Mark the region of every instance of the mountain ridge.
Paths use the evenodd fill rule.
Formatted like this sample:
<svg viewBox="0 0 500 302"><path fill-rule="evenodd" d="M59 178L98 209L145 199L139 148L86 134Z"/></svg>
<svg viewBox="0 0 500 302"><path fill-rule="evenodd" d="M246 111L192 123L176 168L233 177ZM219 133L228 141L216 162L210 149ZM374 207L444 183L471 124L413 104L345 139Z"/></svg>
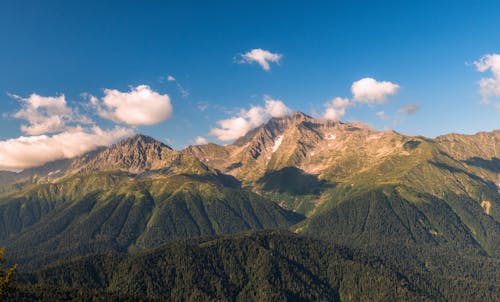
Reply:
<svg viewBox="0 0 500 302"><path fill-rule="evenodd" d="M281 118L274 118L249 132L232 144L222 146L212 143L188 147L178 151L148 136L137 135L73 159L56 162L24 172L22 180L8 173L0 174L0 244L7 246L7 256L19 263L21 269L32 270L68 258L113 252L132 254L145 252L179 240L286 228L294 232L298 238L320 240L322 246L343 246L349 249L366 251L405 276L409 282L435 297L450 299L458 297L446 285L450 280L454 282L474 266L500 262L500 131L482 132L475 135L450 134L433 139L417 136L406 136L393 131L377 131L364 125L317 120L300 112ZM462 282L475 290L489 283L480 274ZM437 277L443 269L453 273L453 280ZM458 269L444 263L451 254ZM296 270L297 266L278 261L286 269ZM220 241L215 241L215 251L226 246ZM424 280L438 280L436 286L427 284ZM290 248L286 241L281 241L281 248ZM169 269L184 267L181 262ZM242 270L241 266L230 263L235 269ZM455 289L462 285L453 282ZM314 261L306 257L306 264Z"/></svg>

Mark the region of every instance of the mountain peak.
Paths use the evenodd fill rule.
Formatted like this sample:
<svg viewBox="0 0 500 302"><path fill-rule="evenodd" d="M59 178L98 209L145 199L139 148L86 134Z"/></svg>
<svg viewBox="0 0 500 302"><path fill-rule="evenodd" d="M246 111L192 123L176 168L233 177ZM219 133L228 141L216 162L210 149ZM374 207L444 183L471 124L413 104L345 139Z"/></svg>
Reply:
<svg viewBox="0 0 500 302"><path fill-rule="evenodd" d="M136 146L140 145L143 146L150 145L154 145L163 146L168 148L171 149L170 147L159 141L149 136L142 134L136 134L132 136L124 139L120 141L116 144L114 145L127 146Z"/></svg>
<svg viewBox="0 0 500 302"><path fill-rule="evenodd" d="M300 111L296 111L294 112L279 118L274 118L270 120L272 121L283 120L293 124L298 124L304 121L311 121L315 120L314 118Z"/></svg>
<svg viewBox="0 0 500 302"><path fill-rule="evenodd" d="M312 117L308 115L301 111L295 111L290 114L287 116L297 119L313 119Z"/></svg>
<svg viewBox="0 0 500 302"><path fill-rule="evenodd" d="M283 134L287 129L297 129L300 125L305 123L310 124L325 124L325 122L321 120L318 120L300 111L296 111L282 117L274 117L262 125L256 128L251 130L246 134L235 141L232 145L242 146L254 139L257 136L261 136L263 132L267 132L269 136L273 139L278 136ZM327 125L331 126L336 123L332 121L327 121Z"/></svg>
<svg viewBox="0 0 500 302"><path fill-rule="evenodd" d="M137 134L120 141L109 147L89 157L83 157L75 161L73 166L78 170L82 171L95 170L122 170L134 173L137 173L152 169L157 169L167 166L176 157L176 153L173 149L152 137L140 134Z"/></svg>

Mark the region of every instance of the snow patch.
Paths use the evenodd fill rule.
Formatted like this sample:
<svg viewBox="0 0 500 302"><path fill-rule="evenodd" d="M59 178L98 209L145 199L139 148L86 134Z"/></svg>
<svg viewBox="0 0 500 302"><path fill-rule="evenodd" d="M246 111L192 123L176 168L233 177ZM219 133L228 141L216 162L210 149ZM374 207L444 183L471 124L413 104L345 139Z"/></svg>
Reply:
<svg viewBox="0 0 500 302"><path fill-rule="evenodd" d="M57 174L61 172L61 170L57 169L59 170L49 172L48 175L49 176L51 176Z"/></svg>
<svg viewBox="0 0 500 302"><path fill-rule="evenodd" d="M273 150L272 148L272 153L276 152L280 146L283 140L283 135L281 135L277 137L274 143Z"/></svg>
<svg viewBox="0 0 500 302"><path fill-rule="evenodd" d="M382 138L383 135L373 135L369 136L369 139L372 140L377 140L381 138Z"/></svg>

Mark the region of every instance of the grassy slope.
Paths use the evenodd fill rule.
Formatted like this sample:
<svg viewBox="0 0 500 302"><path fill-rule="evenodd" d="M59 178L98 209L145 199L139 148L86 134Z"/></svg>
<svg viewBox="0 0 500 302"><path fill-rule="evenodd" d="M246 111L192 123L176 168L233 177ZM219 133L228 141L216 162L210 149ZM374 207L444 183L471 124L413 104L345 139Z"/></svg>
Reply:
<svg viewBox="0 0 500 302"><path fill-rule="evenodd" d="M251 192L222 185L225 180L220 180L214 175L159 175L137 179L126 173L94 173L70 177L58 183L33 186L18 194L0 201L0 214L2 221L1 235L10 253L10 257L26 265L38 265L68 256L113 250L123 251L152 248L174 239L232 233L255 229L285 228L301 220L301 216L287 211Z"/></svg>

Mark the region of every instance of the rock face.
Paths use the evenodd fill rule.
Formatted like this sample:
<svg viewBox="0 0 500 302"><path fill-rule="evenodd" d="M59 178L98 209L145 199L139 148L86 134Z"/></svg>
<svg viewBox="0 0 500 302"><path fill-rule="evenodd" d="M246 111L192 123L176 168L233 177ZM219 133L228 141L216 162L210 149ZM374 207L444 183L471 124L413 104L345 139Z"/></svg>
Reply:
<svg viewBox="0 0 500 302"><path fill-rule="evenodd" d="M267 170L276 170L289 166L301 166L305 160L309 152L314 149L327 133L341 126L342 124L330 121L318 121L300 112L296 112L282 118L273 118L265 124L251 131L237 140L231 145L221 148L216 148L211 144L187 148L184 152L192 154L203 160L207 165L212 166L241 179L246 182L254 181L263 176Z"/></svg>
<svg viewBox="0 0 500 302"><path fill-rule="evenodd" d="M200 146L190 147L183 151L199 158L208 165L239 178L248 183L258 180L269 170L279 170L286 167L296 167L307 173L325 176L333 169L341 170L347 161L359 161L360 168L365 164L374 165L382 158L391 155L409 155L411 149L409 145L403 145L412 139L416 145L424 141L420 138L408 138L393 132L378 132L362 124L346 124L325 120L317 120L300 112L296 112L282 118L274 118L265 124L251 131L230 145L222 147L211 144ZM352 171L339 171L344 174L353 172ZM339 176L338 172L335 177Z"/></svg>
<svg viewBox="0 0 500 302"><path fill-rule="evenodd" d="M154 170L163 168L175 161L179 157L177 153L168 146L150 137L142 135L136 135L119 142L104 150L95 154L90 153L73 161L72 168L79 172L105 170L120 170L127 171L131 173L139 173L148 170Z"/></svg>

